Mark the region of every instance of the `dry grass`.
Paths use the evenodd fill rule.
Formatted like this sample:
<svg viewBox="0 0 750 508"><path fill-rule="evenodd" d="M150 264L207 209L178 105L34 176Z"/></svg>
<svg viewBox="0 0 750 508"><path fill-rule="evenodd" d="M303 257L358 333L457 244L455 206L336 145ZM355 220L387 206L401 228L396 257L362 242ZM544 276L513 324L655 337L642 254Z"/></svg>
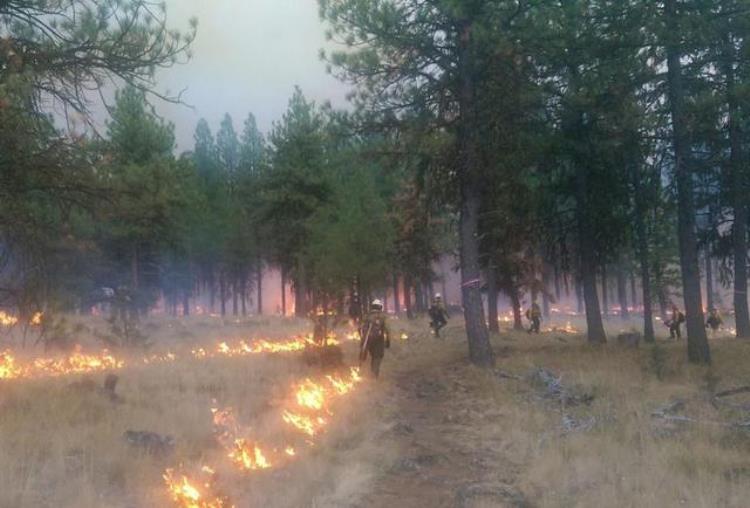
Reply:
<svg viewBox="0 0 750 508"><path fill-rule="evenodd" d="M466 365L464 341L458 323L449 332L447 341L438 342L422 333L412 333L415 340L401 346L400 358L391 358L388 375L397 380L386 382L386 417L393 424L409 424L420 430L408 436L390 436L397 444L399 458L418 457L426 453L435 455L435 463L412 471L390 470L360 506L420 506L659 507L674 506L707 507L745 507L750 496L750 431L729 427L723 423L750 420L748 412L715 408L710 402L715 391L750 384L750 343L734 340L712 340L714 362L712 368L693 367L686 362L685 343L659 341L664 358L663 380L654 373L652 346L642 345L639 350L623 349L613 344L592 348L580 337L550 333L531 337L523 333L506 333L492 339L499 357L497 369L488 372ZM535 367L544 367L562 376L563 383L575 391L595 395L590 406L568 407L565 413L580 420L595 418L595 426L589 431L563 432L561 404L545 399L527 376ZM651 416L656 409L677 398L686 401L685 408L677 413L701 421L697 423L666 423ZM434 395L421 393L414 397L424 383L435 383ZM460 497L474 485L481 494L469 499ZM517 380L500 377L499 373L519 376Z"/></svg>
<svg viewBox="0 0 750 508"><path fill-rule="evenodd" d="M353 396L350 407L338 409L331 431L299 463L283 470L245 475L235 471L214 439L210 408L214 405L236 408L238 420L266 442L280 441L289 431L279 423L278 407L289 395L290 387L303 376L319 374L302 363L300 354L262 355L241 358L185 359L176 362L131 368L118 372L121 380L117 391L125 400L117 405L95 390L88 390L76 384L80 377L15 381L0 383L0 508L77 507L162 507L170 505L161 477L165 467L217 465L221 485L238 506L269 506L268 498L273 491L276 506L300 506L321 499L346 500L368 474L370 464L342 464L338 446L366 449L368 442L355 418L361 413ZM307 323L272 319L224 324L196 319L187 338L179 336L185 324L167 320L153 322L149 327L160 348L178 351L198 345L214 345L220 340L261 337L285 337L303 331ZM121 437L125 430L147 430L175 437L176 449L170 457L155 457L129 447ZM100 384L105 374L85 376ZM337 471L342 480L334 483L330 471Z"/></svg>
<svg viewBox="0 0 750 508"><path fill-rule="evenodd" d="M750 472L750 434L746 431L725 427L720 423L747 419L749 415L717 410L710 402L712 390L750 384L750 372L746 367L750 358L750 344L732 340L714 341L714 363L711 369L687 365L683 343L660 344L666 354L666 373L663 380L658 379L652 366L653 351L648 345L635 352L614 347L592 348L584 344L556 345L549 339L530 339L519 345L513 359L514 368L521 371L534 365L547 367L563 375L563 381L596 395L593 405L577 412L596 417L599 422L592 431L561 437L551 430L548 438L533 446L540 436L526 435L531 451L526 472L522 476L524 489L539 506L632 506L647 507L680 506L712 507L717 506L746 506L750 493L747 476ZM652 416L653 411L675 399L686 400L685 409L678 413L701 421L701 423L667 424ZM560 418L556 411L549 410L549 429L554 429Z"/></svg>
<svg viewBox="0 0 750 508"><path fill-rule="evenodd" d="M383 380L365 384L335 408L335 419L324 436L298 460L285 468L243 475L233 470L212 437L211 403L238 408L238 419L266 441L285 440L287 431L279 424L278 410L295 379L316 373L301 363L299 354L187 361L122 370L119 391L126 401L115 405L99 394L71 387L72 378L2 383L0 387L0 507L169 507L161 476L165 467L208 463L219 466L219 483L238 507L423 506L656 507L673 506L744 507L750 497L750 433L716 423L750 419L739 410L717 409L710 402L713 391L750 384L750 343L731 340L713 340L714 364L710 369L687 365L683 344L660 342L665 357L663 379L656 377L651 346L629 351L613 345L597 348L586 345L581 337L546 335L505 334L492 339L499 357L497 369L488 372L467 365L460 323L453 323L442 342L427 335L425 322L395 321L392 327L409 332L409 341L395 341L384 363ZM153 322L153 333L171 349L237 338L290 335L301 330L307 323L272 320L225 324L195 318L186 324L164 319ZM567 409L576 418L595 418L597 424L589 431L563 433L559 403L543 399L526 375L537 366L560 374L566 387L595 395L591 405ZM173 456L159 459L131 449L120 438L126 429L153 431L174 436L178 445ZM682 414L705 422L667 425L651 416L654 410L677 397L687 402ZM516 379L498 376L499 372L520 376ZM346 356L355 358L351 344Z"/></svg>

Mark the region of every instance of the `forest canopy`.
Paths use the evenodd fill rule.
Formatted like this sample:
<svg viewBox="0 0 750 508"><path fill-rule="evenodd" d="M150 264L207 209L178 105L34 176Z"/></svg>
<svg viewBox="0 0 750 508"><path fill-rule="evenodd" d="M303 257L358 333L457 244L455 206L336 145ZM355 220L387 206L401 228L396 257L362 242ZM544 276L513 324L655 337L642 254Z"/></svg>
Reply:
<svg viewBox="0 0 750 508"><path fill-rule="evenodd" d="M126 288L141 314L161 303L169 312L189 314L199 302L222 314L261 311L264 269L275 268L294 289L294 310L299 317L320 306L342 309L355 290L368 297L390 296L394 312L421 313L442 277L435 263L448 257L460 272L462 307L472 363L493 365L489 334L498 328L498 294L508 298L518 327L523 305L540 300L545 311L569 295L586 315L588 339L595 344L607 341L603 322L616 306L623 318L642 313L644 339L654 340L654 315L666 318L673 304L685 309L690 361L710 363L703 312L718 305L717 285L732 289L737 336L750 336L747 294L748 172L748 40L750 2L739 0L577 0L564 2L464 0L319 0L320 15L337 50L322 55L332 74L352 86L351 105L345 112L308 99L298 87L270 132L261 132L253 115L236 122L228 112L218 126L198 120L192 150L176 154L174 126L154 113L153 102L182 100L159 90L157 71L188 60L198 22L181 32L168 28L163 4L144 0L0 1L0 305L30 316L39 310L88 312L103 288ZM76 133L75 122L91 125L91 104L102 103L105 89L117 89L104 132Z"/></svg>

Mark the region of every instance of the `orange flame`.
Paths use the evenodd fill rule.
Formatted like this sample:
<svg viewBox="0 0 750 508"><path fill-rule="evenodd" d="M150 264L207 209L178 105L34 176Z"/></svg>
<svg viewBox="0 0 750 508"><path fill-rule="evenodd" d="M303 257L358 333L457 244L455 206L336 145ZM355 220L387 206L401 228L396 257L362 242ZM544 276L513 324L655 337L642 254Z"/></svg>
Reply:
<svg viewBox="0 0 750 508"><path fill-rule="evenodd" d="M322 410L325 402L325 392L323 387L311 381L310 379L307 379L297 387L296 398L297 402L300 406L315 410Z"/></svg>
<svg viewBox="0 0 750 508"><path fill-rule="evenodd" d="M173 469L167 469L163 475L163 477L173 501L181 508L234 508L225 498L216 496L207 496L202 490L211 491L211 483L207 482L203 485L199 487L184 474L176 475ZM213 469L204 466L202 471L213 476Z"/></svg>
<svg viewBox="0 0 750 508"><path fill-rule="evenodd" d="M324 378L329 382L316 383L309 378L294 386L293 400L303 413L286 409L282 413L282 420L309 437L305 442L311 446L316 445L311 439L322 431L329 421L320 413L331 414L327 407L330 395L341 396L350 392L362 379L357 368L351 368L349 378L338 375L329 375ZM232 408L221 409L211 408L212 416L218 441L227 452L228 458L243 471L258 471L280 466L297 457L297 450L289 444L283 449L283 455L280 449L274 447L271 461L258 443L239 436L239 428ZM228 506L226 499L216 497L206 499L200 488L185 475L176 476L172 470L167 470L164 477L173 499L179 508L224 508ZM203 470L213 475L213 470L204 466ZM211 491L211 483L206 483L204 488Z"/></svg>
<svg viewBox="0 0 750 508"><path fill-rule="evenodd" d="M245 470L251 470L268 469L272 467L261 449L255 444L247 442L245 439L237 439L234 443L234 448L228 455L233 462Z"/></svg>
<svg viewBox="0 0 750 508"><path fill-rule="evenodd" d="M7 327L13 326L18 323L18 317L8 314L4 311L0 311L0 325Z"/></svg>
<svg viewBox="0 0 750 508"><path fill-rule="evenodd" d="M284 421L306 434L312 437L318 433L327 422L324 418L320 417L314 418L285 410L282 415Z"/></svg>
<svg viewBox="0 0 750 508"><path fill-rule="evenodd" d="M11 352L7 351L0 354L0 379L34 378L43 377L54 377L71 374L78 374L117 369L124 367L124 362L115 358L106 349L98 354L85 354L78 345L68 358L39 358L26 365L20 366Z"/></svg>
<svg viewBox="0 0 750 508"><path fill-rule="evenodd" d="M16 364L16 360L8 350L4 352L0 353L0 379L11 379L21 377L23 374L23 369Z"/></svg>

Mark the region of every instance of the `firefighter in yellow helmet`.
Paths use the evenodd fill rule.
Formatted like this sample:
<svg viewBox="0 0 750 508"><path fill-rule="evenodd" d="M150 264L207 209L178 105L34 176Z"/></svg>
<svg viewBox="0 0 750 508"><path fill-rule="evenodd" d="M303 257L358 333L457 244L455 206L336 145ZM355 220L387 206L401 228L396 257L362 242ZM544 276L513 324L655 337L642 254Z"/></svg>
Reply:
<svg viewBox="0 0 750 508"><path fill-rule="evenodd" d="M372 374L375 378L379 377L381 363L385 353L385 349L390 347L390 334L386 316L383 310L383 304L381 300L375 299L371 304L369 313L363 318L359 328L361 340L360 349L360 364L366 360L368 355L371 357L371 370Z"/></svg>
<svg viewBox="0 0 750 508"><path fill-rule="evenodd" d="M433 330L435 337L440 338L440 330L447 325L448 315L440 293L436 293L428 311L431 320L430 325Z"/></svg>
<svg viewBox="0 0 750 508"><path fill-rule="evenodd" d="M531 325L528 331L529 334L534 333L540 334L541 314L541 310L539 306L536 302L533 302L530 308L526 312L526 318L530 321Z"/></svg>

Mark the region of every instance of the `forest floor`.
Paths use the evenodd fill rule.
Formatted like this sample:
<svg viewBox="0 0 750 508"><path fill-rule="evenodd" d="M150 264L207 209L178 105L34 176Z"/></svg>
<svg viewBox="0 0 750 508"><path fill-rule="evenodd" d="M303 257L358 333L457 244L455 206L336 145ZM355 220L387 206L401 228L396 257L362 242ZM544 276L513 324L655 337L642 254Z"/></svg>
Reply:
<svg viewBox="0 0 750 508"><path fill-rule="evenodd" d="M721 394L730 389L750 385L750 343L729 339L712 339L714 362L711 369L687 365L684 342L661 341L632 350L612 343L602 347L588 346L581 335L554 331L535 336L507 331L492 338L498 366L481 370L468 364L461 322L453 320L441 340L428 335L426 320L392 320L392 327L398 337L386 355L380 381L366 380L355 391L330 405L326 429L307 443L291 436L278 415L289 401L289 388L306 378L321 379L321 372L303 362L300 353L184 360L120 369L119 402L114 404L96 391L81 390L80 377L0 381L0 508L87 507L173 507L161 476L167 467L189 472L204 463L216 468L218 491L228 496L236 507L569 507L634 506L745 507L750 496L750 401L747 393ZM161 318L148 325L161 347L178 352L223 341L267 337L283 338L307 329L307 322L274 319L177 321ZM237 472L217 445L210 407L234 407L238 426L264 444L294 441L300 455L288 464L259 471ZM175 451L165 456L134 450L121 437L126 430L147 430L174 437ZM356 342L342 341L346 363L356 363ZM99 384L105 373L84 376Z"/></svg>
<svg viewBox="0 0 750 508"><path fill-rule="evenodd" d="M507 331L492 338L498 365L492 370L476 369L467 363L462 330L454 325L441 341L416 332L386 370L380 401L382 417L390 422L389 446L397 450L396 459L355 506L452 507L669 507L745 507L750 497L750 400L747 393L723 394L726 390L750 385L750 343L729 339L712 339L714 360L712 368L693 367L686 362L685 343L660 339L657 345L630 349L611 343L603 347L590 347L580 335L550 332L537 336ZM611 322L612 338L621 323Z"/></svg>

